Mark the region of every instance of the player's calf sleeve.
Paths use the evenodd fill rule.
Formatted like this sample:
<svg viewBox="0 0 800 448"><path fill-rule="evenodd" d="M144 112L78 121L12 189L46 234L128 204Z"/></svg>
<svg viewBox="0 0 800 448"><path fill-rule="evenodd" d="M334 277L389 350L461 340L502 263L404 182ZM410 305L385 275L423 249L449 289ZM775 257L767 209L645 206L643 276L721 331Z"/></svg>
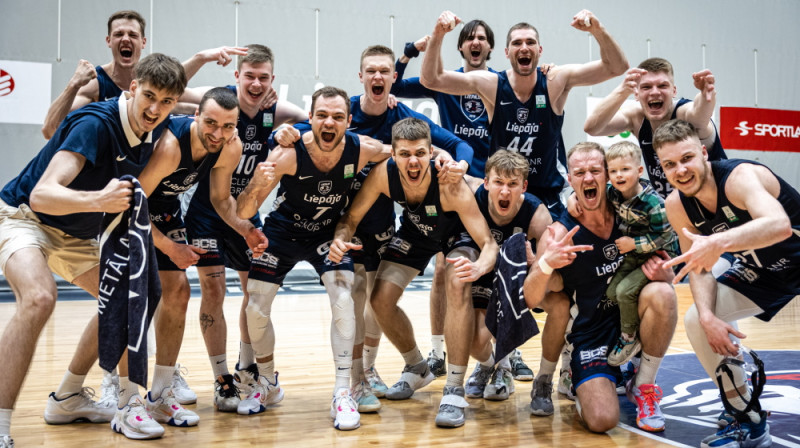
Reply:
<svg viewBox="0 0 800 448"><path fill-rule="evenodd" d="M271 320L271 306L279 287L277 284L270 283L249 279L248 284L249 300L246 310L248 332L255 352L256 358L263 358L273 353L275 342L275 338L274 329Z"/></svg>

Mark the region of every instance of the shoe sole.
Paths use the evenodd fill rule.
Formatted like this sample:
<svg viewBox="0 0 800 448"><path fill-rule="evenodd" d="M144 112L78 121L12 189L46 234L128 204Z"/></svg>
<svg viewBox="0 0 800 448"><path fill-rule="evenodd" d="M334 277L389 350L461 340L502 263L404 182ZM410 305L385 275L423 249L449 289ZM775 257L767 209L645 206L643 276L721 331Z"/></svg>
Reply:
<svg viewBox="0 0 800 448"><path fill-rule="evenodd" d="M108 423L113 420L113 416L109 418L105 416L88 417L84 416L79 417L56 415L49 415L45 412L44 419L47 424L54 425L61 425L75 423Z"/></svg>
<svg viewBox="0 0 800 448"><path fill-rule="evenodd" d="M437 427L446 428L455 428L463 426L465 423L465 419L464 419L457 421L448 420L446 421L442 420L441 422L438 418L434 421Z"/></svg>
<svg viewBox="0 0 800 448"><path fill-rule="evenodd" d="M246 409L239 409L238 406L235 412L241 415L253 415L265 412L268 406L276 404L282 401L284 397L283 389L280 389L279 394L272 400L264 404L261 404L258 410L254 411L248 408Z"/></svg>
<svg viewBox="0 0 800 448"><path fill-rule="evenodd" d="M360 426L360 420L356 425L351 427L343 426L342 425L335 422L334 423L334 428L341 431L348 431L358 429Z"/></svg>
<svg viewBox="0 0 800 448"><path fill-rule="evenodd" d="M134 440L145 440L154 439L162 437L164 433L163 428L161 432L159 433L148 434L128 431L125 426L118 424L115 420L111 422L111 426L112 430L118 433L122 434L127 438Z"/></svg>
<svg viewBox="0 0 800 448"><path fill-rule="evenodd" d="M554 410L549 412L541 409L535 409L531 407L529 407L531 415L539 417L544 417L551 416L554 414Z"/></svg>
<svg viewBox="0 0 800 448"><path fill-rule="evenodd" d="M381 409L382 405L378 402L377 404L369 405L363 405L359 404L358 407L358 412L361 413L373 413L377 412Z"/></svg>
<svg viewBox="0 0 800 448"><path fill-rule="evenodd" d="M534 378L532 373L530 374L523 374L513 375L513 376L516 381L525 381L525 382L529 381L533 381Z"/></svg>

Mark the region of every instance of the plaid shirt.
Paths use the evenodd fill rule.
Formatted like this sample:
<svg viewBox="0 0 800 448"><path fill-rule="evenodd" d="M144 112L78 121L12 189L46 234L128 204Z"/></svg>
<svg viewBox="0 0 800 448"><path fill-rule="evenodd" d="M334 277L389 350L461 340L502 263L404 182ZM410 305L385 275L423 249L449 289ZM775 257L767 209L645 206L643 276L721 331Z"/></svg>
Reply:
<svg viewBox="0 0 800 448"><path fill-rule="evenodd" d="M635 242L635 252L640 253L650 253L662 248L672 256L679 253L679 249L677 236L668 221L665 208L664 201L647 180L640 179L643 190L637 195L626 201L621 193L609 183L607 190L608 196L615 210L619 227L623 234L633 238Z"/></svg>

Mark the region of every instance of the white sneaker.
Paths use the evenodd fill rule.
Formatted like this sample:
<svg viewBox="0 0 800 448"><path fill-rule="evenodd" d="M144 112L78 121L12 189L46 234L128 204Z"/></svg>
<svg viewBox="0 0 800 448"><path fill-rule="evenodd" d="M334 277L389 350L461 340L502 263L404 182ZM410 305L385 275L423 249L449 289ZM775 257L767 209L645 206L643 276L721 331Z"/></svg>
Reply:
<svg viewBox="0 0 800 448"><path fill-rule="evenodd" d="M358 411L358 405L355 400L351 397L349 389L343 388L339 388L334 395L331 405L330 415L334 420L334 428L341 430L353 430L360 427L360 415Z"/></svg>
<svg viewBox="0 0 800 448"><path fill-rule="evenodd" d="M244 396L249 395L253 390L254 385L258 382L259 373L256 363L252 364L242 369L237 362L236 367L236 371L234 374L234 384Z"/></svg>
<svg viewBox="0 0 800 448"><path fill-rule="evenodd" d="M160 423L165 423L173 426L186 427L198 425L199 420L199 416L194 412L184 408L178 401L170 388L165 388L159 398L152 400L152 392L148 392L146 401L146 405L149 412L153 419Z"/></svg>
<svg viewBox="0 0 800 448"><path fill-rule="evenodd" d="M95 394L93 389L85 386L80 392L60 400L55 397L55 391L49 395L46 407L44 413L44 420L49 424L65 424L77 421L88 421L93 423L110 422L113 418L117 409L100 405L92 399Z"/></svg>
<svg viewBox="0 0 800 448"><path fill-rule="evenodd" d="M265 376L259 376L258 381L253 384L252 390L246 399L241 400L236 411L242 415L248 415L257 414L265 411L269 405L279 403L284 398L284 393L278 382L278 372L275 372L274 383L269 381Z"/></svg>
<svg viewBox="0 0 800 448"><path fill-rule="evenodd" d="M197 397L196 393L191 390L183 376L188 374L188 370L186 367L182 367L180 364L176 364L173 375L171 388L174 396L180 404L184 405L196 403Z"/></svg>
<svg viewBox="0 0 800 448"><path fill-rule="evenodd" d="M217 409L222 412L237 412L239 403L241 401L238 390L234 384L233 375L227 374L218 376L214 385L214 403Z"/></svg>
<svg viewBox="0 0 800 448"><path fill-rule="evenodd" d="M12 438L8 435L3 435L1 436L0 437L0 448L14 448L14 442Z"/></svg>
<svg viewBox="0 0 800 448"><path fill-rule="evenodd" d="M576 401L575 395L572 390L572 375L570 369L561 369L557 389L558 393L565 395L567 399L572 401Z"/></svg>
<svg viewBox="0 0 800 448"><path fill-rule="evenodd" d="M117 410L111 423L111 428L116 432L121 433L128 438L137 440L159 438L164 434L164 428L151 417L146 408L140 396L134 395L124 407Z"/></svg>
<svg viewBox="0 0 800 448"><path fill-rule="evenodd" d="M105 372L100 388L101 390L101 397L98 401L99 406L110 408L115 412L118 408L118 399L120 387L119 386L119 376L108 372Z"/></svg>

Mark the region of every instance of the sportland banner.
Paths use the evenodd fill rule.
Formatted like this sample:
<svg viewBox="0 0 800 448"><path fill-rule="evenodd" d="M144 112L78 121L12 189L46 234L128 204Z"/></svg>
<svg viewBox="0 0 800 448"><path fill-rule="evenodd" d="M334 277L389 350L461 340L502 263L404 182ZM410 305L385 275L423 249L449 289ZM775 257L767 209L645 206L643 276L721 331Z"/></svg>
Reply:
<svg viewBox="0 0 800 448"><path fill-rule="evenodd" d="M800 111L737 107L720 107L720 133L723 146L728 149L787 152L800 152Z"/></svg>

